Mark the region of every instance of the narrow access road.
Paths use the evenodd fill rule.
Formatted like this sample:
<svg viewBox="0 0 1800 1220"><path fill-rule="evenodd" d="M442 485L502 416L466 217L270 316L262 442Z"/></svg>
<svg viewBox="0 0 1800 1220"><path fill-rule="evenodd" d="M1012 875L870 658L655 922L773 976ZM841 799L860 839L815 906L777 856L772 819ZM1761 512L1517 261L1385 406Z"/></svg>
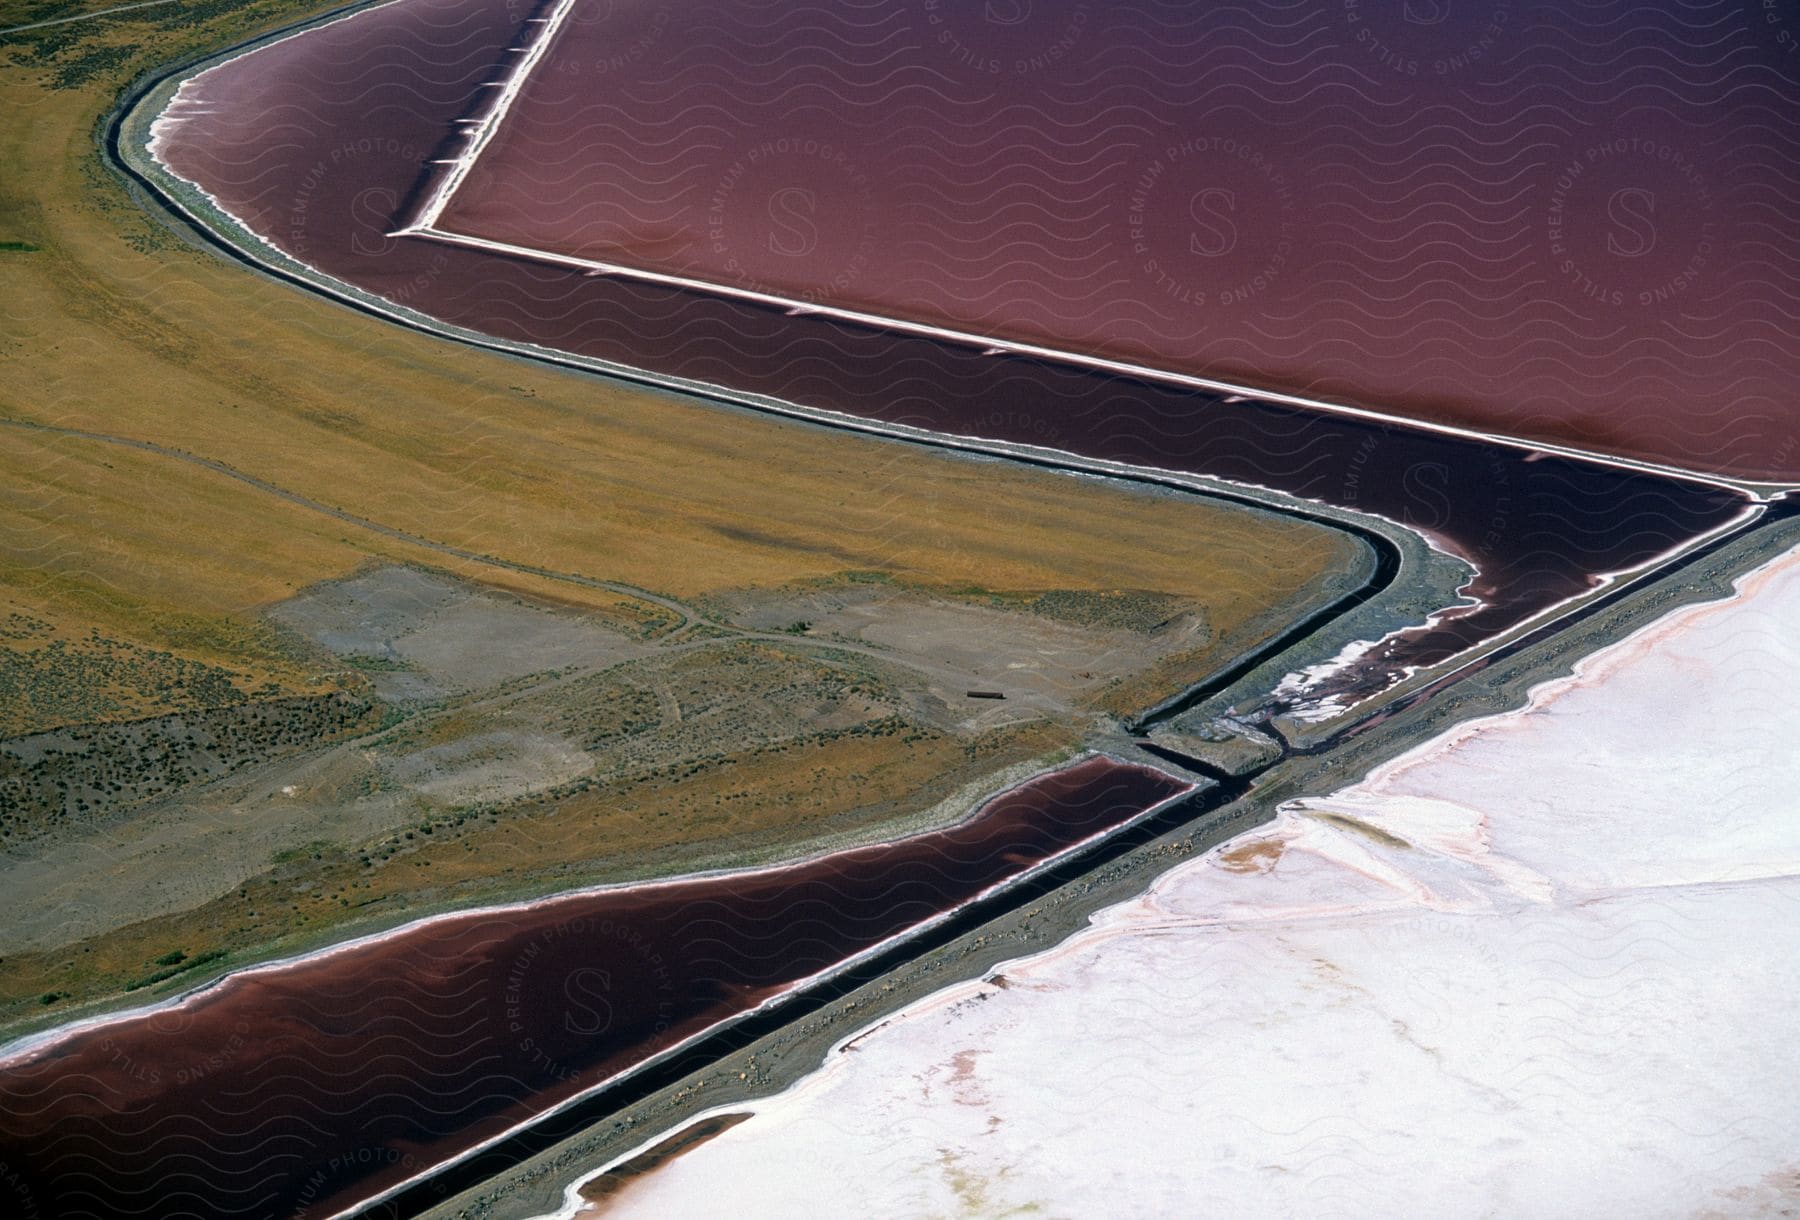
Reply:
<svg viewBox="0 0 1800 1220"><path fill-rule="evenodd" d="M0 29L0 35L8 34L84 21L127 11L173 3L178 0L140 0L140 2L108 8L87 13L24 24Z"/></svg>

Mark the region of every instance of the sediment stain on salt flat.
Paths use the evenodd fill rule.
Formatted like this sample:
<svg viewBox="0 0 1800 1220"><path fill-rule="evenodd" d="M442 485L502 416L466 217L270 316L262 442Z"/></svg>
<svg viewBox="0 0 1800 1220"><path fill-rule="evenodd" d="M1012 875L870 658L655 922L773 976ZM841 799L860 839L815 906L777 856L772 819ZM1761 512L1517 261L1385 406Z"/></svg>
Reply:
<svg viewBox="0 0 1800 1220"><path fill-rule="evenodd" d="M779 867L612 889L444 917L283 965L238 974L182 1002L45 1039L0 1069L0 1154L49 1214L329 1215L484 1143L703 1031L766 1002L1192 790L1187 782L1096 755L999 794L959 826Z"/></svg>
<svg viewBox="0 0 1800 1220"><path fill-rule="evenodd" d="M1049 953L1003 966L1006 988L989 981L948 989L863 1035L790 1091L754 1107L755 1117L619 1193L608 1215L701 1215L711 1183L734 1182L734 1214L959 1214L975 1182L985 1215L1032 1207L1047 1214L1186 1215L1197 1199L1226 1215L1481 1215L1770 1215L1789 1204L1800 1053L1787 1022L1800 964L1800 705L1800 550L1745 576L1730 599L1675 612L1536 689L1526 709L1468 723L1383 766L1351 789L1286 806L1277 820L1167 874L1142 898L1098 914L1091 929Z"/></svg>

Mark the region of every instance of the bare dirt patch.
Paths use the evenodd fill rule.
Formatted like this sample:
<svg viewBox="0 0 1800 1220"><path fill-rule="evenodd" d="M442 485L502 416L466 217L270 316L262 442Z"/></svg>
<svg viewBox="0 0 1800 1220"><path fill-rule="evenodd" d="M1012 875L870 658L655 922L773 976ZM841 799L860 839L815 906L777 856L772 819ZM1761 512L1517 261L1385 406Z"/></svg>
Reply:
<svg viewBox="0 0 1800 1220"><path fill-rule="evenodd" d="M1061 590L1034 596L951 597L889 581L863 578L770 590L741 590L714 600L735 625L755 631L783 631L810 639L836 640L872 648L924 673L931 691L959 721L991 710L969 707L969 690L992 690L1014 703L1045 713L1066 713L1084 706L1091 695L1122 675L1135 673L1166 657L1212 644L1213 636L1201 607L1180 598L1132 592L1085 594Z"/></svg>
<svg viewBox="0 0 1800 1220"><path fill-rule="evenodd" d="M532 673L574 666L600 667L647 654L653 647L622 635L589 616L535 606L434 573L403 566L385 566L345 580L318 585L270 611L273 618L342 657L367 675L379 697L394 701L420 701L477 690Z"/></svg>
<svg viewBox="0 0 1800 1220"><path fill-rule="evenodd" d="M424 797L451 805L500 801L525 792L562 785L586 775L594 766L594 757L561 736L521 731L497 731L470 735L449 743L402 755L383 770L386 777L415 790Z"/></svg>

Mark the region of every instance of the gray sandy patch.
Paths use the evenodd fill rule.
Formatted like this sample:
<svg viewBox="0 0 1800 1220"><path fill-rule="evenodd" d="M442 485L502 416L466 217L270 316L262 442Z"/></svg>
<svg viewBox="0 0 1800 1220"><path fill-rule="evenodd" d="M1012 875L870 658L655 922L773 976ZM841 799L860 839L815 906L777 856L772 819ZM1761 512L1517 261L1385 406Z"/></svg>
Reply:
<svg viewBox="0 0 1800 1220"><path fill-rule="evenodd" d="M528 674L572 667L600 667L646 655L654 649L574 612L538 606L436 574L393 565L307 590L270 611L272 617L364 669L380 697L395 702L417 702L482 689Z"/></svg>
<svg viewBox="0 0 1800 1220"><path fill-rule="evenodd" d="M103 828L72 832L0 856L0 887L11 903L11 916L0 928L0 954L50 948L127 923L203 904L268 868L274 855L323 842L348 847L452 808L526 796L578 778L593 769L593 759L573 742L545 732L501 730L475 734L446 744L411 750L376 747L366 739L344 742L302 757L281 759L214 781Z"/></svg>
<svg viewBox="0 0 1800 1220"><path fill-rule="evenodd" d="M465 689L479 689L533 672L577 666L599 667L649 654L653 650L571 614L545 610L484 595L474 595L437 611L430 623L395 640L394 652L440 681Z"/></svg>
<svg viewBox="0 0 1800 1220"><path fill-rule="evenodd" d="M437 609L468 597L468 592L449 579L407 567L391 566L336 582L315 586L270 610L271 616L339 655L386 656L393 638L415 629Z"/></svg>
<svg viewBox="0 0 1800 1220"><path fill-rule="evenodd" d="M389 779L436 801L454 805L489 801L498 801L567 783L595 769L593 757L562 737L540 733L497 731L468 736L450 743L412 752L391 761L383 770Z"/></svg>
<svg viewBox="0 0 1800 1220"><path fill-rule="evenodd" d="M1198 614L1178 613L1152 632L1079 624L1019 609L1004 609L931 597L918 592L879 585L854 585L821 589L742 591L725 600L734 623L752 630L797 630L802 623L809 638L840 638L875 647L958 674L969 688L988 688L1007 693L1009 700L1035 694L1061 707L1122 674L1134 672L1168 654L1206 644L1209 630Z"/></svg>
<svg viewBox="0 0 1800 1220"><path fill-rule="evenodd" d="M373 767L368 755L352 744L309 757L288 760L210 785L182 801L165 803L105 829L65 835L0 860L0 884L13 906L0 932L0 954L45 949L139 920L198 906L267 868L274 853L300 849L316 841L352 843L418 818L418 808L409 793L363 795Z"/></svg>

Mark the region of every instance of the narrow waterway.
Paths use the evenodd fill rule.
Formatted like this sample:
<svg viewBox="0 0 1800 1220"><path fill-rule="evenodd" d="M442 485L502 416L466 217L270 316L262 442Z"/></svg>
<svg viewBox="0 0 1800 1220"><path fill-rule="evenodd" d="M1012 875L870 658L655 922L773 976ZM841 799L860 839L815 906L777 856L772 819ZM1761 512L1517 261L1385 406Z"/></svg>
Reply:
<svg viewBox="0 0 1800 1220"><path fill-rule="evenodd" d="M293 963L233 976L183 1003L68 1034L0 1071L0 1156L44 1215L64 1217L148 1214L232 1217L330 1214L378 1194L587 1092L647 1059L940 917L1183 794L1187 785L1158 772L1096 755L994 797L970 819L952 828L773 868L623 888L447 917Z"/></svg>

